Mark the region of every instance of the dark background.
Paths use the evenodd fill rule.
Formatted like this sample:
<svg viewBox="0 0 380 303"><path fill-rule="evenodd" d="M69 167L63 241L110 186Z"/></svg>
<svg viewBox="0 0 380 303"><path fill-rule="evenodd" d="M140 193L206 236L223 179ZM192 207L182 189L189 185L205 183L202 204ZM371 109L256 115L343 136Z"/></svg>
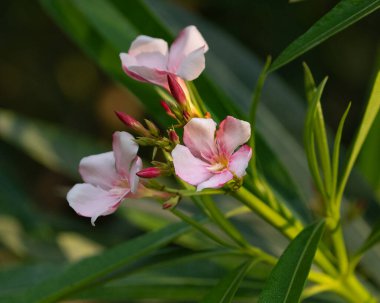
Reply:
<svg viewBox="0 0 380 303"><path fill-rule="evenodd" d="M24 115L66 126L75 131L86 133L110 143L112 131L123 127L113 115L113 110L122 110L140 118L144 115L142 109L125 90L111 82L94 63L83 54L43 11L37 1L19 0L2 0L0 6L0 107L13 110ZM380 15L378 11L335 36L285 67L278 72L299 94L303 96L303 78L301 62L306 60L319 82L325 74L330 77L323 102L327 123L335 130L340 117L349 101L353 101L350 115L344 134L344 143L349 143L362 113L364 103L367 99L375 66L378 66L380 38ZM176 4L181 5L215 23L237 39L263 60L269 53L275 57L292 41L307 30L310 26L334 6L339 1L321 0L310 0L290 4L286 1L274 0L233 0L202 0L186 1L175 0ZM15 163L15 174L24 181L25 187L42 212L61 212L73 217L77 216L67 205L63 196L56 194L54 189L62 185L68 186L72 183L59 174L50 171L35 162L13 147L1 142L4 151L10 164Z"/></svg>

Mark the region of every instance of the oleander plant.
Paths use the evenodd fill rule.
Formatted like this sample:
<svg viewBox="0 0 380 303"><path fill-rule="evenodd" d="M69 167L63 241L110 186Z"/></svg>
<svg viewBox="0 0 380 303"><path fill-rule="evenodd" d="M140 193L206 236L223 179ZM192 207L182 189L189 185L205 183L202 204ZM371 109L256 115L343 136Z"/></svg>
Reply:
<svg viewBox="0 0 380 303"><path fill-rule="evenodd" d="M117 123L117 131L108 131L109 143L99 143L95 138L77 133L47 122L36 121L4 109L0 109L0 138L15 145L42 165L66 175L70 181L62 184L59 192L65 208L72 216L58 232L52 228L49 235L60 245L70 238L71 254L81 256L44 263L44 256L49 254L49 248L39 250L40 259L36 261L21 249L16 239L4 241L16 251L21 251L18 263L0 271L0 302L44 302L257 302L261 303L332 302L379 303L380 285L380 227L379 184L373 176L380 170L379 125L377 117L380 107L380 80L379 65L375 66L370 91L354 136L348 147L342 139L350 119L351 102L347 102L345 111L337 113L339 123L336 129L328 128L323 108L324 90L330 85L326 76L319 82L312 72L313 66L302 62L305 101L298 113L283 86L270 82L276 71L339 32L380 8L379 0L341 0L273 60L269 55L258 71L249 72L249 57L229 38L190 14L174 10L164 1L123 1L39 0L46 12L106 74L123 86L144 105L147 115L145 119L114 108L105 108ZM255 79L248 102L241 102L246 96L239 78L248 75ZM300 141L282 125L282 116L290 117L302 137ZM353 202L350 193L354 187L368 198L365 205ZM31 217L40 224L57 226L46 217L40 215ZM278 103L266 104L265 92L271 89ZM237 65L247 70L243 75L236 72ZM7 195L9 206L18 200ZM48 188L51 195L58 194L54 188Z"/></svg>

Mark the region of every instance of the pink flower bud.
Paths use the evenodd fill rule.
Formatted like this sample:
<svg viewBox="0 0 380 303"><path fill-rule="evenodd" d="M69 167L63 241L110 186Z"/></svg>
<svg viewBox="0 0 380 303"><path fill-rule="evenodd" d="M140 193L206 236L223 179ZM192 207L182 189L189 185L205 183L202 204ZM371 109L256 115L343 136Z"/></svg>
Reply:
<svg viewBox="0 0 380 303"><path fill-rule="evenodd" d="M178 103L182 106L186 105L187 99L186 101L186 96L182 88L178 82L177 81L175 76L171 74L168 74L167 77L169 87L172 95Z"/></svg>
<svg viewBox="0 0 380 303"><path fill-rule="evenodd" d="M169 134L168 132L170 140L175 143L178 144L180 143L179 137L175 131L176 130L171 129L173 130L169 130Z"/></svg>
<svg viewBox="0 0 380 303"><path fill-rule="evenodd" d="M151 137L151 136L150 132L146 129L145 128L142 124L132 117L131 116L124 113L123 112L115 111L115 113L120 120L128 127L132 128L135 132L144 137Z"/></svg>
<svg viewBox="0 0 380 303"><path fill-rule="evenodd" d="M116 111L115 112L115 113L120 120L122 122L129 127L133 128L137 127L141 125L138 121L129 115L126 114L122 112Z"/></svg>
<svg viewBox="0 0 380 303"><path fill-rule="evenodd" d="M172 111L169 106L165 101L161 100L160 103L161 105L164 109L166 113L170 116L174 118L176 118L176 117Z"/></svg>
<svg viewBox="0 0 380 303"><path fill-rule="evenodd" d="M143 169L136 173L136 175L142 178L155 178L161 175L161 172L159 168L155 167L151 167Z"/></svg>

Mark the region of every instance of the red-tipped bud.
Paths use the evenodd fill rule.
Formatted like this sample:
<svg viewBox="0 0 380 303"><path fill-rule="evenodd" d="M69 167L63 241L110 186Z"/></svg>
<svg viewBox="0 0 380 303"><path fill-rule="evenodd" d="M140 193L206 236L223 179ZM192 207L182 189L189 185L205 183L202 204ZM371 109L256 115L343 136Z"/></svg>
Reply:
<svg viewBox="0 0 380 303"><path fill-rule="evenodd" d="M135 119L129 115L126 114L122 112L115 111L115 113L120 120L128 127L132 128L135 132L144 137L150 137L151 135L149 131L139 122Z"/></svg>
<svg viewBox="0 0 380 303"><path fill-rule="evenodd" d="M174 118L176 118L176 117L172 111L169 106L165 101L161 100L160 102L162 107L163 107L166 113L170 116Z"/></svg>
<svg viewBox="0 0 380 303"><path fill-rule="evenodd" d="M167 78L171 94L180 105L183 106L187 104L186 96L182 88L176 79L177 78L173 75L171 74L168 74Z"/></svg>
<svg viewBox="0 0 380 303"><path fill-rule="evenodd" d="M177 144L181 143L180 142L179 137L177 134L174 129L170 130L169 130L168 134L171 141Z"/></svg>
<svg viewBox="0 0 380 303"><path fill-rule="evenodd" d="M186 121L190 120L191 116L189 112L188 111L184 111L183 114L183 116Z"/></svg>
<svg viewBox="0 0 380 303"><path fill-rule="evenodd" d="M136 175L142 178L155 178L161 175L161 172L159 168L155 167L151 167L143 169L136 173Z"/></svg>
<svg viewBox="0 0 380 303"><path fill-rule="evenodd" d="M122 122L127 126L133 128L137 127L141 125L138 121L129 115L126 114L122 112L116 111L115 112L115 113L121 122Z"/></svg>

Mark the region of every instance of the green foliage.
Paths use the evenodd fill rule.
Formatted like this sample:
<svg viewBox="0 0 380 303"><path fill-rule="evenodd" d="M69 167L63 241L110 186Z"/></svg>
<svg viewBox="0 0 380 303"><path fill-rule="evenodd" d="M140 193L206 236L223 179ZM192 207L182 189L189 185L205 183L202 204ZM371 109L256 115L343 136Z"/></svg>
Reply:
<svg viewBox="0 0 380 303"><path fill-rule="evenodd" d="M325 224L323 220L307 227L290 243L280 258L277 264L272 271L265 287L259 298L259 303L295 303L299 302L311 265L324 229Z"/></svg>
<svg viewBox="0 0 380 303"><path fill-rule="evenodd" d="M252 266L254 261L250 260L245 262L222 278L219 282L206 296L201 302L204 303L212 303L216 302L223 303L229 303L233 302L234 296L240 284L245 276Z"/></svg>
<svg viewBox="0 0 380 303"><path fill-rule="evenodd" d="M380 8L380 0L341 0L337 5L313 25L309 30L294 41L275 59L270 70L271 72L294 60L301 55L347 27L355 23L369 14Z"/></svg>
<svg viewBox="0 0 380 303"><path fill-rule="evenodd" d="M148 233L142 236L126 242L114 248L108 250L100 255L92 257L66 267L63 271L56 274L50 277L36 286L27 290L19 295L18 302L26 302L30 303L37 302L41 303L54 302L90 285L99 279L131 263L161 247L166 245L183 233L189 230L189 227L183 222L171 225L154 232Z"/></svg>

